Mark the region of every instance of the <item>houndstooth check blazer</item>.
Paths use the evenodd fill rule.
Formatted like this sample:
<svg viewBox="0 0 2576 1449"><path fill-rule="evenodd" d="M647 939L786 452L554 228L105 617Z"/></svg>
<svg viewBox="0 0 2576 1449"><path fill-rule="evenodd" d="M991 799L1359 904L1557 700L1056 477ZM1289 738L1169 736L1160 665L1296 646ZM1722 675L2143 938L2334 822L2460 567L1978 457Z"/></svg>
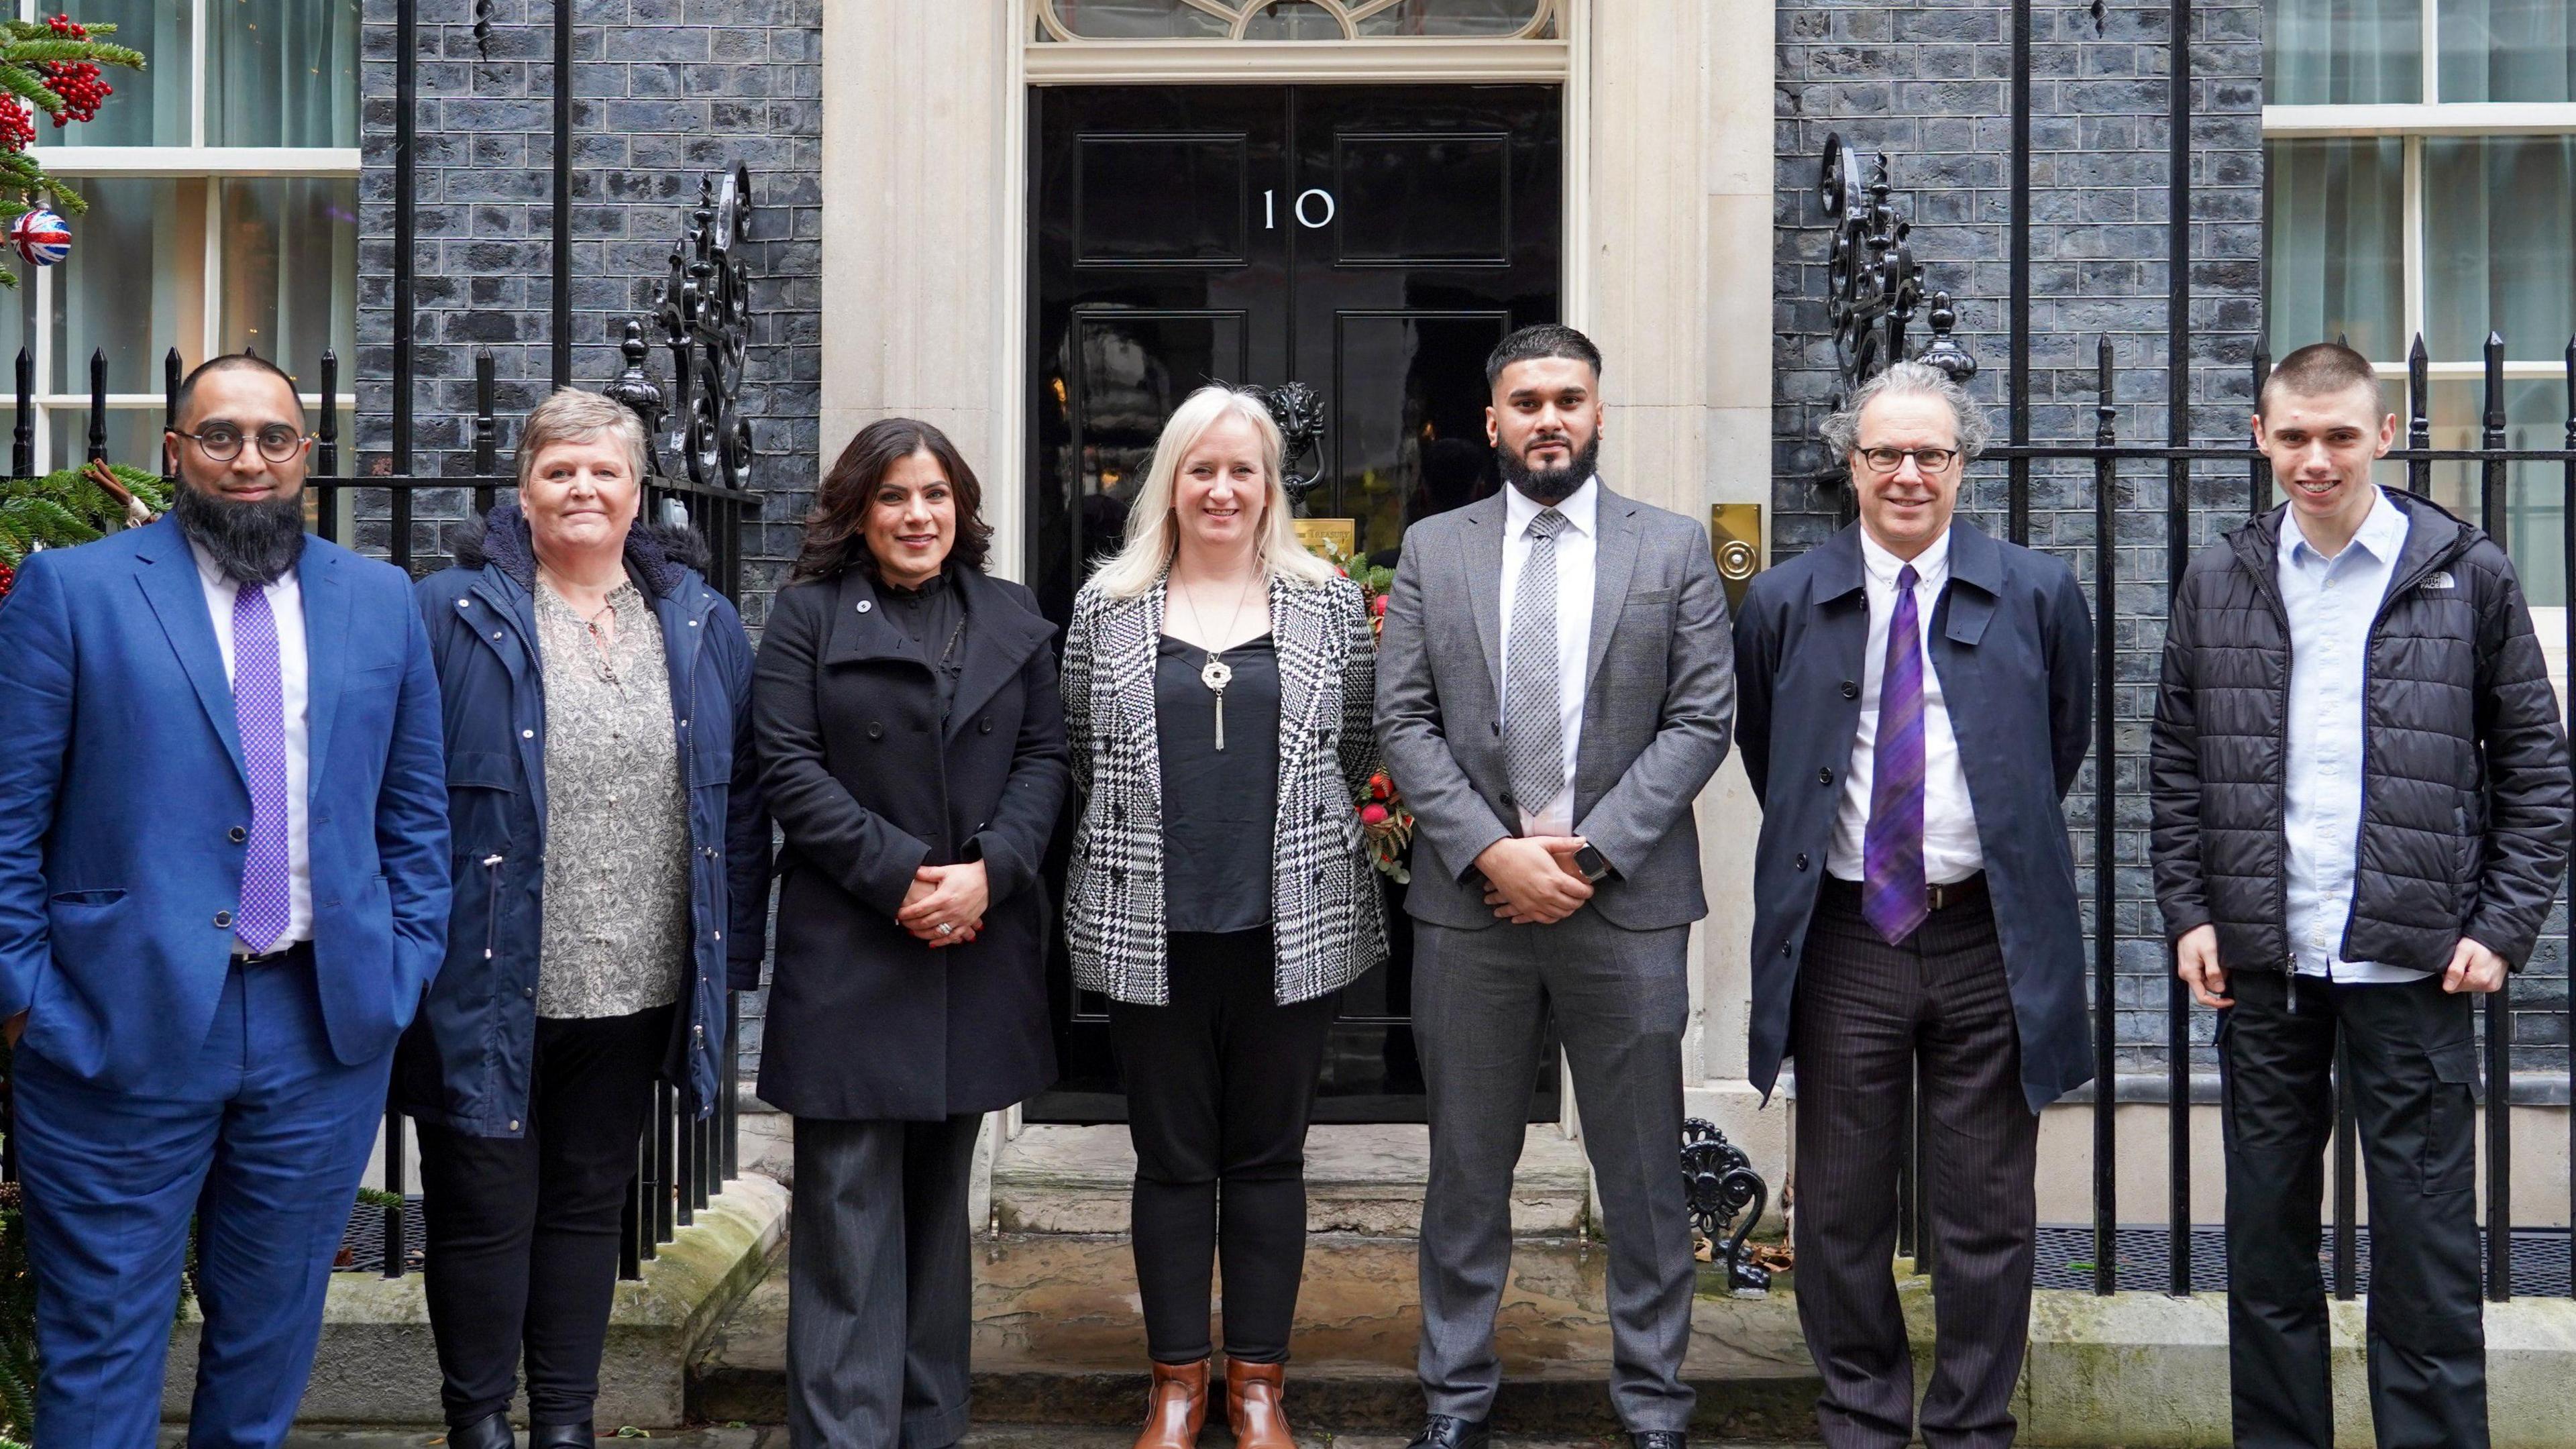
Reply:
<svg viewBox="0 0 2576 1449"><path fill-rule="evenodd" d="M1375 644L1358 585L1338 578L1320 587L1274 576L1268 600L1281 689L1273 879L1275 992L1282 1005L1333 992L1387 959L1381 889L1363 846L1357 803L1380 760L1372 726ZM1062 680L1079 815L1066 888L1066 927L1077 986L1132 1004L1163 1005L1169 1002L1163 884L1161 782L1153 674L1166 594L1160 582L1141 595L1121 599L1088 585L1077 598L1067 634Z"/></svg>

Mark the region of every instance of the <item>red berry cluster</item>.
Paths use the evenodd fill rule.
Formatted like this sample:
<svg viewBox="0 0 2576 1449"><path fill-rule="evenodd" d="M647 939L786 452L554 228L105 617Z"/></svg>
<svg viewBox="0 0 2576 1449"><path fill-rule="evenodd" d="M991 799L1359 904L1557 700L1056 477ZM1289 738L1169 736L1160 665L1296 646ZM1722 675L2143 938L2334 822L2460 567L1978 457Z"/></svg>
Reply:
<svg viewBox="0 0 2576 1449"><path fill-rule="evenodd" d="M0 598L5 598L14 586L14 570L4 563L0 563Z"/></svg>
<svg viewBox="0 0 2576 1449"><path fill-rule="evenodd" d="M28 108L13 98L0 101L0 153L17 153L33 142L36 134Z"/></svg>
<svg viewBox="0 0 2576 1449"><path fill-rule="evenodd" d="M99 108L114 89L103 82L98 65L90 62L42 64L38 69L46 85L65 102L64 108L52 118L58 129L71 122L93 120ZM58 13L48 19L49 28L57 35L74 39L87 39L86 28Z"/></svg>

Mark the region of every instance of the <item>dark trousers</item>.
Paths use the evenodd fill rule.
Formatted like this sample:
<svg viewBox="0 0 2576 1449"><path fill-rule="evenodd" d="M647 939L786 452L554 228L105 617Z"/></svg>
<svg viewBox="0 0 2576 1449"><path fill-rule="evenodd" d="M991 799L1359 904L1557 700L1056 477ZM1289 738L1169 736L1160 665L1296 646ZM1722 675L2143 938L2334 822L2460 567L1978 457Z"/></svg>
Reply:
<svg viewBox="0 0 2576 1449"><path fill-rule="evenodd" d="M352 1067L338 1062L326 1034L309 951L283 962L229 970L206 1039L184 1072L144 1093L107 1089L75 1077L23 1045L14 1055L15 1145L25 1196L26 1257L36 1281L37 1443L44 1449L127 1449L154 1444L160 1428L164 1370L192 1213L197 1227L196 1297L204 1319L186 1438L192 1449L270 1449L288 1435L314 1358L328 1280L383 1107L392 1054Z"/></svg>
<svg viewBox="0 0 2576 1449"><path fill-rule="evenodd" d="M424 1202L426 1298L443 1376L442 1404L452 1426L509 1409L523 1352L530 1419L535 1424L575 1424L591 1419L618 1263L623 1203L635 1170L654 1079L669 1047L673 1006L618 1017L537 1021L526 1130L517 1138L480 1137L423 1121L418 1125Z"/></svg>
<svg viewBox="0 0 2576 1449"><path fill-rule="evenodd" d="M1338 993L1288 1006L1276 1003L1271 935L1267 928L1223 935L1177 933L1168 938L1169 1005L1109 1004L1111 1027L1125 1085L1138 1168L1132 1197L1132 1240L1150 1355L1157 1363L1191 1363L1210 1356L1211 1265L1222 1252L1225 1356L1253 1363L1285 1363L1302 1275L1306 1225L1303 1149L1326 1040L1337 1011Z"/></svg>
<svg viewBox="0 0 2576 1449"><path fill-rule="evenodd" d="M982 1114L964 1114L934 1121L795 1119L788 1347L790 1443L798 1449L944 1449L959 1442L969 1422L972 1224L967 1217L971 1170Z"/></svg>
<svg viewBox="0 0 2576 1449"><path fill-rule="evenodd" d="M1828 879L1820 892L1793 998L1791 1045L1796 1067L1798 1309L1805 1338L1825 1388L1817 1410L1822 1438L1831 1449L1897 1449L1911 1440L1913 1364L1892 1270L1899 1211L1897 1166L1907 1126L1908 1084L1919 1080L1929 1129L1923 1145L1937 1336L1932 1377L1921 1406L1922 1440L1930 1449L2011 1444L2018 1426L2008 1406L2025 1355L2033 1273L2037 1119L2024 1098L2015 1017L1990 903L1984 896L1934 913L1905 942L1891 947L1860 917L1858 887Z"/></svg>
<svg viewBox="0 0 2576 1449"><path fill-rule="evenodd" d="M2333 1062L2340 1037L2350 1077L2372 1226L2367 1379L2381 1449L2483 1449L2488 1440L2478 1221L2474 1194L2475 1118L2471 996L2444 992L2437 977L2412 983L2344 986L2245 969L2228 978L2235 1004L2220 1019L2230 1276L2230 1356L2235 1442L2250 1449L2328 1449L2333 1440L2327 1301L2320 1267L2323 1167L2334 1118Z"/></svg>

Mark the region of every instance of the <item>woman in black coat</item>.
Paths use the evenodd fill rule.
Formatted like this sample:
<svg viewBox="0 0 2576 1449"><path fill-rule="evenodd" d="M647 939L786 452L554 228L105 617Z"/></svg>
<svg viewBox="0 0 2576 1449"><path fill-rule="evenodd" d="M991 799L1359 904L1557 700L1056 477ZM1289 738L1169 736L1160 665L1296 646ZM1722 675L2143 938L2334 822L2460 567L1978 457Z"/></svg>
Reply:
<svg viewBox="0 0 2576 1449"><path fill-rule="evenodd" d="M1056 1077L1043 966L1051 924L1039 868L1068 785L1069 765L1050 625L1027 590L984 573L989 538L976 477L938 428L895 418L862 429L824 479L790 586L775 597L756 664L753 709L767 805L784 832L777 947L758 1093L796 1118L788 1368L794 1440L873 1449L954 1443L966 1428L969 1338L968 1173L982 1116L1047 1087Z"/></svg>

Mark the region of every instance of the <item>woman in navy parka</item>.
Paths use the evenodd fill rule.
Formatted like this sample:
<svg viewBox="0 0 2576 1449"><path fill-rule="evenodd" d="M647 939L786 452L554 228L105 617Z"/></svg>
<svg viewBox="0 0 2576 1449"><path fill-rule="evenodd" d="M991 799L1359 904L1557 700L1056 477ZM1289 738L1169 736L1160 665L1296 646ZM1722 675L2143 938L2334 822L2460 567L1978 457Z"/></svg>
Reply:
<svg viewBox="0 0 2576 1449"><path fill-rule="evenodd" d="M611 399L565 389L531 413L519 447L519 497L457 530L456 564L418 586L443 697L455 893L446 961L397 1057L396 1099L419 1122L426 1225L426 1286L453 1449L508 1449L508 1413L524 1351L532 1449L587 1444L618 1257L621 1209L656 1076L679 1083L695 1115L706 1115L719 1095L729 982L756 984L762 953L770 854L748 729L752 654L735 608L702 577L703 548L688 530L639 523L645 435L635 414Z"/></svg>

